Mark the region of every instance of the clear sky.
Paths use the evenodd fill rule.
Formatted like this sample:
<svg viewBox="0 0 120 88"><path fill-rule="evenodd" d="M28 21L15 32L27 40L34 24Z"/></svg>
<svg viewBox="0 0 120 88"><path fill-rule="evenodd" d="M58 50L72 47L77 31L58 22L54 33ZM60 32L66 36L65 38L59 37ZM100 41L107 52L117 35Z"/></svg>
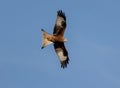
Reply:
<svg viewBox="0 0 120 88"><path fill-rule="evenodd" d="M0 88L120 88L120 0L0 0ZM59 9L63 10L67 17L67 28L65 33L65 37L69 40L65 44L65 45L69 53L70 62L67 68L65 69L60 68L60 63L54 50L53 45L48 45L45 49L41 50L41 43L42 37L41 32L41 28L43 28L48 32L52 34L56 18L57 12Z"/></svg>

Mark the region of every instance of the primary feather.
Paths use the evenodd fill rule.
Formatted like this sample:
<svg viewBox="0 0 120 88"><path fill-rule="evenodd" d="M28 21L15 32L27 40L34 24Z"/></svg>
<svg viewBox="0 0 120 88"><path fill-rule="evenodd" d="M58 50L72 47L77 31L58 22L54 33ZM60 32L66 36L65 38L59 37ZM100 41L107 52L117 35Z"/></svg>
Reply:
<svg viewBox="0 0 120 88"><path fill-rule="evenodd" d="M62 12L62 10L59 10L57 13L57 17L56 22L54 28L53 34L56 35L63 36L64 34L64 33L66 26L66 18L65 13Z"/></svg>

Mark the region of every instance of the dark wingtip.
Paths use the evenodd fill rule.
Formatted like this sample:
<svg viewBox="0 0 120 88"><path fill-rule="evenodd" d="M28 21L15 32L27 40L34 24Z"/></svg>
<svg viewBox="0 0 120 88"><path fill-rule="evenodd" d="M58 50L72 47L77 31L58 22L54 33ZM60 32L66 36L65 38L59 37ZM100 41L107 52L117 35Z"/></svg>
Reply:
<svg viewBox="0 0 120 88"><path fill-rule="evenodd" d="M67 68L67 66L69 63L69 58L66 58L68 59L62 62L61 63L61 68L64 68L62 69Z"/></svg>
<svg viewBox="0 0 120 88"><path fill-rule="evenodd" d="M58 10L58 12L57 10L58 16L63 17L66 21L66 17L65 14L62 10Z"/></svg>

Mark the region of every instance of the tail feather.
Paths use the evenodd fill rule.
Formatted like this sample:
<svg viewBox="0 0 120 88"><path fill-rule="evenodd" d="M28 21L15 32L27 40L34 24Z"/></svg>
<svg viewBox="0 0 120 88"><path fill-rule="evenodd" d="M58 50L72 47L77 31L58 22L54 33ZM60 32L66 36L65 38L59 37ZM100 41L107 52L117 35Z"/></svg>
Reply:
<svg viewBox="0 0 120 88"><path fill-rule="evenodd" d="M44 29L41 29L43 35L42 40L42 45L41 49L42 49L48 45L52 43L54 42L49 41L48 38L52 36L51 35L47 33Z"/></svg>

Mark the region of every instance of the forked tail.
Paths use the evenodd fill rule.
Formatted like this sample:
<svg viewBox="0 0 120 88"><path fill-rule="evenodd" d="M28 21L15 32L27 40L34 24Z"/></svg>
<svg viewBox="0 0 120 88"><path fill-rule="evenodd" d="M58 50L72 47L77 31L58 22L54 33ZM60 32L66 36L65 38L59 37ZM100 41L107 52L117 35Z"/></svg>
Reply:
<svg viewBox="0 0 120 88"><path fill-rule="evenodd" d="M51 35L44 31L46 30L42 29L41 29L43 37L42 35L42 45L41 49L42 49L48 45L52 43L54 43L48 40L50 36L51 38Z"/></svg>

